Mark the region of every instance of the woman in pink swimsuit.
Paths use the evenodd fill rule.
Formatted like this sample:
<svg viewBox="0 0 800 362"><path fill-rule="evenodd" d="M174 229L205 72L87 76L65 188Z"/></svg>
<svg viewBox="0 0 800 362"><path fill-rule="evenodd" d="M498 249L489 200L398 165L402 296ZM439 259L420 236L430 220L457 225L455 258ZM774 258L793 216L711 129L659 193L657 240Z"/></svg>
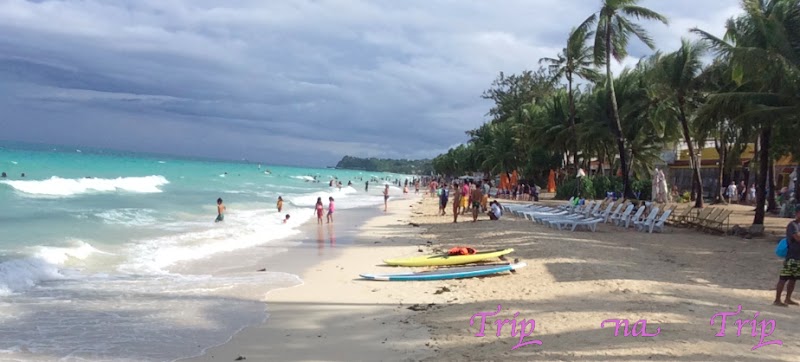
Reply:
<svg viewBox="0 0 800 362"><path fill-rule="evenodd" d="M322 218L324 210L324 207L320 196L318 199L315 206L315 210L318 220L318 224L322 224Z"/></svg>
<svg viewBox="0 0 800 362"><path fill-rule="evenodd" d="M329 204L327 216L327 223L331 223L333 222L334 204L334 199L333 197L329 197Z"/></svg>

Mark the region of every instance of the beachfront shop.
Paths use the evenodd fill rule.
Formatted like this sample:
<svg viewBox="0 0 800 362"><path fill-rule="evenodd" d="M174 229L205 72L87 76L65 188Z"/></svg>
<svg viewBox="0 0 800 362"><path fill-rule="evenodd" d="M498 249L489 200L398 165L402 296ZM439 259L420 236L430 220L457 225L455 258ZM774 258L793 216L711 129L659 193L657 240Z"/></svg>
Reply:
<svg viewBox="0 0 800 362"><path fill-rule="evenodd" d="M721 158L716 148L712 147L703 148L699 155L701 179L704 187L705 198L714 199L718 194L720 189L733 181L738 185L743 180L748 187L756 181L757 171L755 152L755 145L751 143L747 145L738 157L732 156ZM681 193L691 190L692 182L692 170L688 150L682 150L676 160L668 164L668 179L671 185L676 185ZM777 190L789 186L797 162L793 162L791 155L784 155L774 161L773 173Z"/></svg>

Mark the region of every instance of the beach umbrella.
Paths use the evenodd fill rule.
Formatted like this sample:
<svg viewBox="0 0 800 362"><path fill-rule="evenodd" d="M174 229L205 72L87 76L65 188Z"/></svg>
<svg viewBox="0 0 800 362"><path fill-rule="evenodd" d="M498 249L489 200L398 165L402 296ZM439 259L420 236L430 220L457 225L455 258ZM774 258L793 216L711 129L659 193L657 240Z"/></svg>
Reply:
<svg viewBox="0 0 800 362"><path fill-rule="evenodd" d="M555 174L555 170L550 169L550 173L548 178L548 182L547 186L548 192L552 193L556 192Z"/></svg>
<svg viewBox="0 0 800 362"><path fill-rule="evenodd" d="M511 180L511 185L517 185L518 181L518 174L516 170L515 169L512 173Z"/></svg>

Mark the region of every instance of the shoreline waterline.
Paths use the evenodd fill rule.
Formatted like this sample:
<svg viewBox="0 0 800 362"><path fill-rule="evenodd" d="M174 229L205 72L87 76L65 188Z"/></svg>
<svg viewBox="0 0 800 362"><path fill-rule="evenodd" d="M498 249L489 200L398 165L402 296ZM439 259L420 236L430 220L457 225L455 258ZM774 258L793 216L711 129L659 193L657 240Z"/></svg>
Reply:
<svg viewBox="0 0 800 362"><path fill-rule="evenodd" d="M376 173L269 166L271 173L254 165L174 159L154 159L129 153L117 154L35 151L0 148L0 162L12 176L0 182L0 198L7 207L0 209L0 329L0 356L11 359L38 360L66 359L160 361L194 355L207 346L219 344L244 327L265 318L263 298L269 291L302 283L291 267L272 268L270 262L252 270L236 270L236 263L245 259L226 260L230 255L254 256L275 260L306 238L313 238L312 206L316 198L337 198L337 225L347 220L341 217L362 206L376 207L383 200L377 191L367 192L356 187L331 188L326 180L336 178L344 183L377 177L403 180L406 176ZM224 223L214 223L216 197L222 197L228 209ZM345 227L324 227L316 233L332 240L338 233L345 244ZM284 212L278 213L274 204L278 196L284 197ZM281 223L286 213L293 215L288 224ZM186 266L200 265L195 271Z"/></svg>
<svg viewBox="0 0 800 362"><path fill-rule="evenodd" d="M271 291L263 298L269 318L263 323L247 327L235 335L227 342L207 349L203 354L179 360L180 361L212 361L240 355L253 359L281 360L291 356L285 351L265 352L259 347L270 346L270 350L279 349L303 337L292 340L296 334L284 333L283 329L294 323L316 324L313 317L307 317L306 313L330 313L332 317L338 315L338 311L348 304L326 306L327 301L335 302L339 298L331 294L330 288L346 287L348 283L361 283L357 273L333 276L322 285L315 279L318 274L329 274L334 270L341 273L348 264L337 265L352 252L361 248L367 243L382 242L386 237L364 231L365 227L377 223L383 226L388 226L387 219L408 218L409 205L421 198L410 194L410 196L390 201L388 213L384 213L381 207L359 208L356 213L337 219L336 223L347 224L345 233L341 234L337 233L337 248L325 248L323 254L319 254L319 247L314 245L313 231L318 228L312 221L306 224L310 226L303 242L279 257L273 256L268 258L291 262L289 266L303 280L303 284ZM287 309L286 293L296 293L303 296L294 300L296 305ZM324 334L330 343L333 331L322 328L309 339ZM306 275L313 278L310 284L306 281ZM316 341L308 341L310 349ZM304 311L299 313L295 311L295 306ZM332 357L326 357L330 360L345 360ZM306 311L305 306L311 306L312 310ZM263 342L254 345L254 339ZM293 264L291 260L303 260ZM288 339L291 341L282 341L273 339ZM371 332L371 328L360 332ZM339 237L342 242L339 248ZM346 288L341 292L348 293ZM381 353L387 352L380 348ZM252 351L253 347L259 351Z"/></svg>

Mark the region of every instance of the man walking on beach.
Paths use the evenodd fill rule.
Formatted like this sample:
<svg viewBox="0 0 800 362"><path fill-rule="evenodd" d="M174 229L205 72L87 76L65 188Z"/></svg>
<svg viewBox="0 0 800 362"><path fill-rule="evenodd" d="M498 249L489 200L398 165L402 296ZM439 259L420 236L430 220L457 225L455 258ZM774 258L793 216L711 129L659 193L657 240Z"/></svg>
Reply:
<svg viewBox="0 0 800 362"><path fill-rule="evenodd" d="M473 222L476 222L480 211L481 206L481 202L483 194L479 183L472 191L471 198L471 203L473 218Z"/></svg>
<svg viewBox="0 0 800 362"><path fill-rule="evenodd" d="M462 197L463 197L461 193L460 188L457 182L454 182L453 185L453 207L454 223L457 223L457 221L459 213L459 205L460 207Z"/></svg>
<svg viewBox="0 0 800 362"><path fill-rule="evenodd" d="M462 207L461 213L465 215L469 207L470 184L468 180L464 180L462 185L461 188L461 209Z"/></svg>
<svg viewBox="0 0 800 362"><path fill-rule="evenodd" d="M795 206L795 220L788 224L786 230L786 238L788 249L786 257L779 275L779 281L776 287L776 298L773 304L779 306L798 305L798 303L793 301L791 298L795 285L797 279L800 278L800 206ZM786 297L782 303L780 299L784 288L786 285Z"/></svg>
<svg viewBox="0 0 800 362"><path fill-rule="evenodd" d="M384 212L387 212L388 203L389 195L389 184L385 185L385 188L383 192L384 198Z"/></svg>

